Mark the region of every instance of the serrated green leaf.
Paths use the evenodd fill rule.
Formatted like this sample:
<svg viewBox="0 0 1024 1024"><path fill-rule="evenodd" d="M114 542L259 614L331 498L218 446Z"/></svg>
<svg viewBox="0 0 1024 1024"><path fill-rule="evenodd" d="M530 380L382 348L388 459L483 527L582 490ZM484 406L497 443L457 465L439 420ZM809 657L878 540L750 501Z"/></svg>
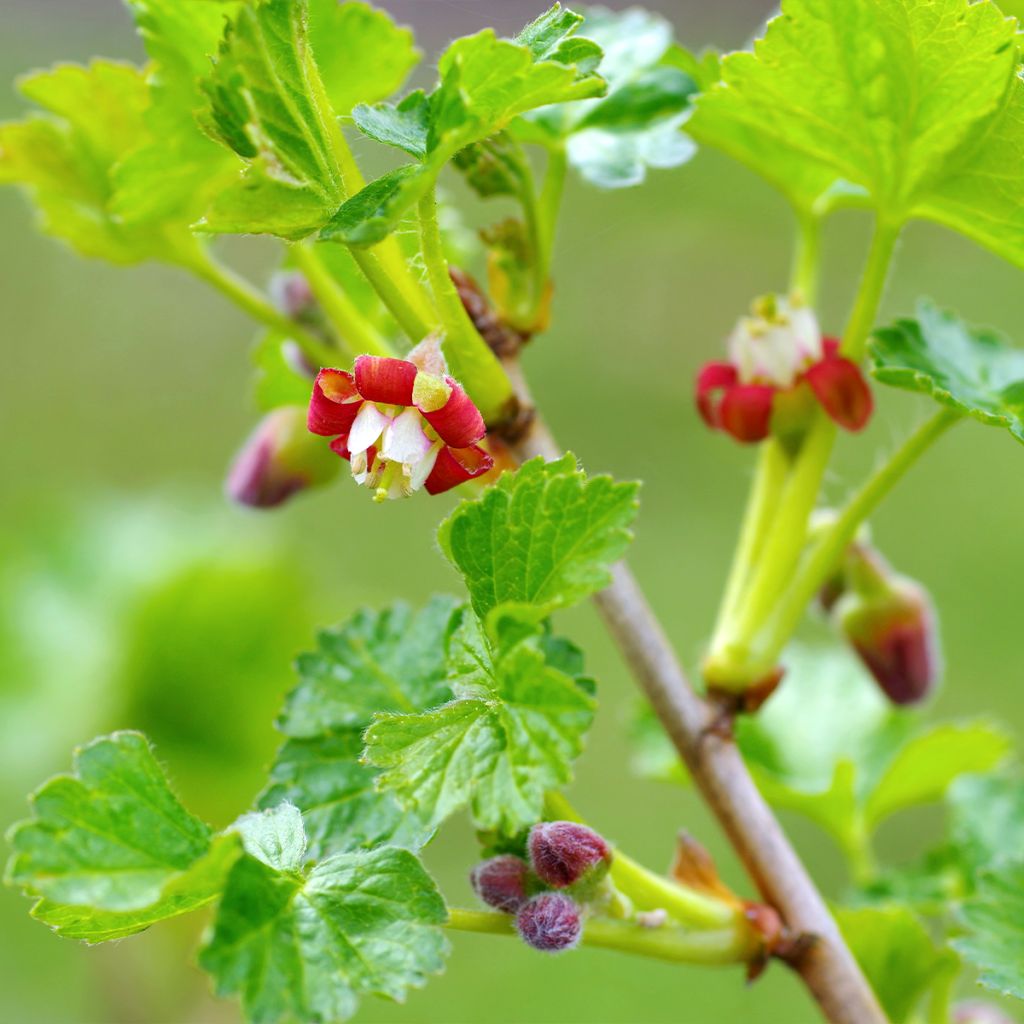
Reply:
<svg viewBox="0 0 1024 1024"><path fill-rule="evenodd" d="M423 985L428 975L441 971L447 943L439 927L446 918L446 907L434 884L411 852L390 847L329 857L304 873L294 869L295 851L306 847L301 820L288 805L261 815L247 826L275 836L285 856L243 857L232 869L211 935L200 954L200 965L212 974L218 995L240 994L247 1018L257 1024L288 1020L342 1021L354 1014L361 994L378 994L401 1002L408 988Z"/></svg>
<svg viewBox="0 0 1024 1024"><path fill-rule="evenodd" d="M21 92L48 115L0 125L0 182L25 186L40 213L42 229L72 246L78 253L124 265L151 259L186 263L194 254L196 244L185 223L124 224L115 214L117 167L147 136L145 114L150 97L143 74L132 66L106 61L95 61L87 67L66 64L27 77L20 82Z"/></svg>
<svg viewBox="0 0 1024 1024"><path fill-rule="evenodd" d="M872 374L883 383L929 395L941 404L990 425L1005 427L1018 440L1024 442L1024 351L1013 347L997 332L969 327L953 313L942 311L930 302L923 301L918 304L917 320L901 320L891 327L878 330L871 344Z"/></svg>
<svg viewBox="0 0 1024 1024"><path fill-rule="evenodd" d="M1016 860L980 875L976 894L962 906L961 916L968 933L965 937L954 940L952 944L968 961L980 970L979 984L1008 996L1024 999L1024 861Z"/></svg>
<svg viewBox="0 0 1024 1024"><path fill-rule="evenodd" d="M538 621L558 608L569 606L607 585L610 565L622 555L632 536L628 528L638 512L637 483L617 483L607 476L588 477L577 468L575 456L570 454L550 464L539 458L525 463L516 473L507 473L480 499L463 502L439 528L439 544L466 584L475 611L484 620L497 606L511 603L528 605Z"/></svg>
<svg viewBox="0 0 1024 1024"><path fill-rule="evenodd" d="M376 141L403 150L418 159L423 159L427 153L430 124L430 102L423 90L416 90L405 97L397 104L359 105L353 111L353 120L361 132Z"/></svg>
<svg viewBox="0 0 1024 1024"><path fill-rule="evenodd" d="M925 992L944 975L957 973L958 961L953 954L936 946L923 925L911 911L904 907L838 908L835 915L844 937L868 978L889 1019L899 1022L909 1020Z"/></svg>
<svg viewBox="0 0 1024 1024"><path fill-rule="evenodd" d="M319 634L317 653L301 655L297 662L300 684L288 695L278 726L288 737L314 738L333 731L364 728L378 711L413 712L438 705L451 696L445 668L445 644L458 603L452 598L434 597L417 613L400 601L382 612L360 611L343 626Z"/></svg>
<svg viewBox="0 0 1024 1024"><path fill-rule="evenodd" d="M207 133L249 162L241 178L218 194L200 226L207 231L269 233L290 239L300 239L322 226L341 204L346 192L333 138L340 129L327 98L308 39L308 0L254 0L242 6L225 32L211 76L201 86L210 106L201 119Z"/></svg>
<svg viewBox="0 0 1024 1024"><path fill-rule="evenodd" d="M420 57L411 29L397 26L387 12L356 0L340 3L336 0L309 0L309 39L329 103L338 116L348 115L358 104L374 103L390 96L400 89Z"/></svg>
<svg viewBox="0 0 1024 1024"><path fill-rule="evenodd" d="M63 935L91 942L105 941L136 933L158 921L197 909L219 897L227 871L240 853L232 837L213 839L210 828L188 813L175 798L146 738L137 732L117 732L76 751L73 774L54 777L30 797L35 817L15 826L8 836L14 851L7 865L6 880L39 899L31 913Z"/></svg>
<svg viewBox="0 0 1024 1024"><path fill-rule="evenodd" d="M587 686L549 663L536 635L499 648L485 635L474 617L469 613L453 639L449 666L457 699L422 715L377 715L366 734L366 760L383 770L378 784L436 825L468 803L477 827L498 829L510 834L540 819L545 793L571 780L571 765L582 749L583 737L592 722L595 704Z"/></svg>
<svg viewBox="0 0 1024 1024"><path fill-rule="evenodd" d="M434 832L415 814L401 808L389 793L379 791L376 786L377 771L359 761L364 747L361 730L351 730L339 734L287 741L278 753L271 770L268 786L259 799L260 808L271 808L288 801L302 809L309 842L309 854L315 859L362 848L371 849L384 844L418 850Z"/></svg>
<svg viewBox="0 0 1024 1024"><path fill-rule="evenodd" d="M968 776L960 779L951 787L948 798L950 813L950 837L970 874L1002 860L1015 858L1024 847L1024 782L1018 775L988 775L984 776Z"/></svg>
<svg viewBox="0 0 1024 1024"><path fill-rule="evenodd" d="M809 212L837 179L867 190L873 203L889 221L906 219L942 177L942 167L1005 102L1016 67L1015 27L992 2L885 0L783 0L781 16L774 19L752 53L731 54L722 61L722 82L702 95L687 129L703 144L719 147L780 187L799 209Z"/></svg>

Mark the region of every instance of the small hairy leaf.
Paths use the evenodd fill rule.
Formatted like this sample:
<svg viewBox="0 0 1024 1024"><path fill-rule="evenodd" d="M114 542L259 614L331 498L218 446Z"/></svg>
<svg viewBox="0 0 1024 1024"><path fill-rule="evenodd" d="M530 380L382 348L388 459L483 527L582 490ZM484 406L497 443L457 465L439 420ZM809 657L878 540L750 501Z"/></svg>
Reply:
<svg viewBox="0 0 1024 1024"><path fill-rule="evenodd" d="M872 907L855 909L837 908L836 918L844 937L868 978L889 1019L903 1022L912 1018L917 1005L931 985L945 974L955 974L958 967L957 956L936 946L922 923L909 909L902 907Z"/></svg>
<svg viewBox="0 0 1024 1024"><path fill-rule="evenodd" d="M972 964L980 970L979 982L985 987L1019 999L1024 999L1024 972L1020 969L1024 958L1024 861L1017 859L981 874L975 895L965 903L961 911L962 920L968 935L953 941L953 946Z"/></svg>
<svg viewBox="0 0 1024 1024"><path fill-rule="evenodd" d="M200 965L212 974L218 995L240 994L247 1018L257 1024L288 1020L345 1021L356 1011L360 995L375 993L401 1002L408 988L424 985L428 975L441 971L447 943L439 927L446 918L446 907L434 884L413 854L391 847L332 856L303 871L300 860L306 844L300 815L291 807L285 805L244 822L243 831L261 836L258 845L251 837L246 840L250 855L240 859L231 870L212 932L200 955Z"/></svg>
<svg viewBox="0 0 1024 1024"><path fill-rule="evenodd" d="M609 566L622 555L632 537L628 528L637 514L637 483L617 483L607 476L588 477L578 469L574 455L569 454L554 463L535 458L513 473L507 473L480 499L463 502L441 526L438 543L464 580L474 609L483 620L499 605L513 603L528 605L538 620L556 609L573 605L610 582Z"/></svg>
<svg viewBox="0 0 1024 1024"><path fill-rule="evenodd" d="M545 644L536 635L497 645L487 638L474 617L469 613L452 642L450 665L456 699L422 715L378 715L366 733L366 760L383 770L378 784L435 825L468 804L477 827L498 829L510 834L540 819L545 792L571 780L571 765L582 749L583 737L592 722L595 706L590 686L556 667L545 657L548 650L557 664L568 665L565 650Z"/></svg>
<svg viewBox="0 0 1024 1024"><path fill-rule="evenodd" d="M953 313L940 310L931 302L923 301L918 304L917 320L901 320L891 327L877 331L871 344L872 374L883 383L928 395L940 403L990 425L1004 427L1020 441L1024 442L1024 351L1013 347L997 332L969 327Z"/></svg>
<svg viewBox="0 0 1024 1024"><path fill-rule="evenodd" d="M227 870L238 851L231 838L214 841L210 828L188 813L175 798L146 738L137 732L119 732L97 740L75 753L73 774L54 777L31 796L34 818L16 825L8 836L14 850L5 872L7 880L40 899L33 914L67 936L98 942L138 932L156 921L196 909L218 896Z"/></svg>

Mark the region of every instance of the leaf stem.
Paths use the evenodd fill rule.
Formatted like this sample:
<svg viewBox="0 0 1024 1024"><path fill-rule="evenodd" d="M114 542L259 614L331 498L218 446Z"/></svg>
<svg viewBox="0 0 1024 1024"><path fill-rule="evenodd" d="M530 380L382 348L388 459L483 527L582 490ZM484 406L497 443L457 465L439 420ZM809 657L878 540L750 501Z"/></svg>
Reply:
<svg viewBox="0 0 1024 1024"><path fill-rule="evenodd" d="M295 342L309 359L318 366L330 366L337 361L339 352L276 309L265 296L233 271L214 259L210 253L204 250L201 255L184 265L200 278L220 292L256 321L284 335Z"/></svg>
<svg viewBox="0 0 1024 1024"><path fill-rule="evenodd" d="M753 656L755 665L773 667L782 649L796 628L807 605L835 567L861 524L921 456L954 424L963 418L961 414L951 409L942 409L919 426L892 455L862 486L846 505L834 524L805 556L795 577L782 598L776 605L763 631L764 639L758 641Z"/></svg>
<svg viewBox="0 0 1024 1024"><path fill-rule="evenodd" d="M291 251L295 263L303 273L320 305L331 324L340 344L350 356L365 354L384 356L395 355L388 341L362 313L326 267L317 250L316 243L302 242L293 246Z"/></svg>
<svg viewBox="0 0 1024 1024"><path fill-rule="evenodd" d="M797 215L798 219L798 229L791 276L790 290L799 293L804 302L813 307L817 304L820 261L821 218L809 212L799 211Z"/></svg>
<svg viewBox="0 0 1024 1024"><path fill-rule="evenodd" d="M875 230L855 303L843 335L841 353L858 364L863 360L867 343L878 311L895 248L903 223L878 220Z"/></svg>
<svg viewBox="0 0 1024 1024"><path fill-rule="evenodd" d="M384 267L373 250L351 246L350 251L356 263L402 330L414 345L432 332L432 321L424 320L409 298L407 292L399 283L400 278L392 276L391 272Z"/></svg>
<svg viewBox="0 0 1024 1024"><path fill-rule="evenodd" d="M443 248L437 216L436 192L432 189L420 200L418 208L421 232L422 252L435 302L440 312L444 334L443 349L454 376L459 379L488 422L495 422L505 414L513 397L511 384L500 362L483 339L470 319L452 281Z"/></svg>
<svg viewBox="0 0 1024 1024"><path fill-rule="evenodd" d="M705 965L726 965L746 962L752 951L749 934L732 929L713 931L691 931L671 926L652 928L616 920L593 918L585 923L581 940L583 945L619 951L672 962ZM447 927L461 931L510 936L516 935L513 917L501 913L450 908Z"/></svg>

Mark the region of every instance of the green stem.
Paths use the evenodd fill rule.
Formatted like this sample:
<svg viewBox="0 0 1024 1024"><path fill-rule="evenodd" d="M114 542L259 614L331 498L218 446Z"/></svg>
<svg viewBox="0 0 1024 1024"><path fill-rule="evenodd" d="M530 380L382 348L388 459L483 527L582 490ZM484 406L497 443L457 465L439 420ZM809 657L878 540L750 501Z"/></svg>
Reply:
<svg viewBox="0 0 1024 1024"><path fill-rule="evenodd" d="M384 356L395 355L388 342L352 301L324 264L314 243L300 243L292 246L292 255L295 263L303 273L326 316L332 325L340 344L353 356L361 354Z"/></svg>
<svg viewBox="0 0 1024 1024"><path fill-rule="evenodd" d="M699 929L737 927L746 928L741 908L676 883L649 870L616 848L613 853L609 874L616 887L639 907L645 910L663 909L679 922ZM562 794L550 791L545 798L545 814L548 819L571 821L583 824L583 819Z"/></svg>
<svg viewBox="0 0 1024 1024"><path fill-rule="evenodd" d="M350 251L355 261L384 304L394 317L399 327L414 345L432 332L432 322L423 319L396 278L386 269L371 250L352 247Z"/></svg>
<svg viewBox="0 0 1024 1024"><path fill-rule="evenodd" d="M820 259L820 247L821 219L810 213L798 212L798 231L791 277L790 291L798 292L805 303L812 307L817 304Z"/></svg>
<svg viewBox="0 0 1024 1024"><path fill-rule="evenodd" d="M419 202L422 251L430 283L445 335L443 349L453 375L460 380L488 422L495 422L506 412L512 399L511 384L500 362L483 339L470 319L451 279L438 224L436 196L432 188Z"/></svg>
<svg viewBox="0 0 1024 1024"><path fill-rule="evenodd" d="M891 223L879 220L876 225L875 231L855 304L843 335L841 354L859 364L865 355L867 342L877 315L896 243L902 228L902 223Z"/></svg>
<svg viewBox="0 0 1024 1024"><path fill-rule="evenodd" d="M750 934L736 929L691 932L677 927L650 928L617 920L591 919L585 923L581 940L583 945L614 950L672 962L705 965L726 965L746 962L754 950ZM516 935L513 917L501 913L450 908L447 926L452 929L470 932L510 936Z"/></svg>
<svg viewBox="0 0 1024 1024"><path fill-rule="evenodd" d="M557 225L561 207L568 165L567 155L564 146L560 145L549 148L543 185L536 199L535 215L537 224L536 231L535 306L534 319L538 316L544 302L549 285Z"/></svg>
<svg viewBox="0 0 1024 1024"><path fill-rule="evenodd" d="M754 656L756 664L771 668L785 644L796 628L807 605L837 565L860 525L912 466L951 426L962 418L958 411L943 409L931 417L909 436L884 465L873 474L846 505L836 521L805 557L795 578L772 613L764 630L765 641L758 643Z"/></svg>
<svg viewBox="0 0 1024 1024"><path fill-rule="evenodd" d="M186 264L187 268L220 292L255 320L293 340L310 360L318 366L330 366L337 362L338 351L327 344L278 310L257 290L248 282L218 262L205 249L201 255Z"/></svg>

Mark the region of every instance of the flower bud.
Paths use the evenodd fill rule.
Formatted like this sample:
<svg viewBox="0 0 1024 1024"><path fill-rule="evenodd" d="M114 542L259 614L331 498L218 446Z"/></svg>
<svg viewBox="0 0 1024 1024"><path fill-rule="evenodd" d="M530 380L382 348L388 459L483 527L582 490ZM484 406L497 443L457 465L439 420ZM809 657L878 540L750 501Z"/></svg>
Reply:
<svg viewBox="0 0 1024 1024"><path fill-rule="evenodd" d="M920 702L934 689L941 671L938 647L936 617L928 593L919 585L905 577L891 576L871 588L851 590L836 603L833 613L843 634L856 651L885 694L895 705L906 705Z"/></svg>
<svg viewBox="0 0 1024 1024"><path fill-rule="evenodd" d="M338 472L339 464L337 458L306 430L306 409L296 406L284 406L267 414L242 446L227 475L225 489L228 496L238 503L259 508L270 508L281 504L297 491L329 482Z"/></svg>
<svg viewBox="0 0 1024 1024"><path fill-rule="evenodd" d="M531 829L528 840L528 850L533 871L543 882L555 888L567 888L587 876L594 881L606 872L612 856L609 846L601 836L586 826L569 821L542 822Z"/></svg>
<svg viewBox="0 0 1024 1024"><path fill-rule="evenodd" d="M953 1005L951 1018L952 1024L1016 1024L1015 1020L996 1005L982 1000L967 1000Z"/></svg>
<svg viewBox="0 0 1024 1024"><path fill-rule="evenodd" d="M268 290L274 306L286 316L292 319L305 322L316 320L319 312L318 303L308 281L303 274L296 271L282 271L274 274L270 281Z"/></svg>
<svg viewBox="0 0 1024 1024"><path fill-rule="evenodd" d="M470 880L475 892L484 903L498 910L508 913L514 913L528 900L527 888L529 869L525 861L513 855L501 855L489 859L476 866L471 873Z"/></svg>
<svg viewBox="0 0 1024 1024"><path fill-rule="evenodd" d="M516 928L522 939L533 948L541 951L554 953L573 948L578 944L582 931L582 919L580 909L572 899L563 893L548 892L537 895L522 906L516 915Z"/></svg>

